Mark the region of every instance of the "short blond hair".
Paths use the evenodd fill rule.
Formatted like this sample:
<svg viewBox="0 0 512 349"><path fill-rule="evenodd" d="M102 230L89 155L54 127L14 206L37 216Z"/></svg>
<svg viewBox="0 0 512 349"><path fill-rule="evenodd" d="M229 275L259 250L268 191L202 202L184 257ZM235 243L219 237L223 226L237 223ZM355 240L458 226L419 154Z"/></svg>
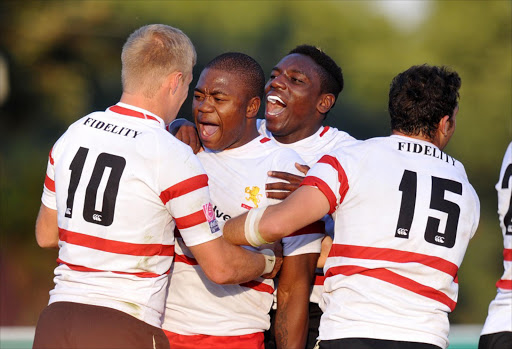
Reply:
<svg viewBox="0 0 512 349"><path fill-rule="evenodd" d="M179 29L163 24L150 24L142 27L133 32L128 38L123 47L121 58L122 62L122 79L123 91L130 93L140 93L149 98L153 97L156 92L160 87L165 77L176 71L181 71L184 75L192 73L192 68L196 62L196 51L190 39Z"/></svg>

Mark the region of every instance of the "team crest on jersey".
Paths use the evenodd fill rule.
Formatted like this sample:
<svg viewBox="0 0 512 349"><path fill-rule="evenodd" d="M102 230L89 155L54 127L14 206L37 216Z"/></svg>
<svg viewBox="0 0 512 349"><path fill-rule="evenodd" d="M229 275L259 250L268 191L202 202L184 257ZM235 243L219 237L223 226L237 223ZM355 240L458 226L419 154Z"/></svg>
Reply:
<svg viewBox="0 0 512 349"><path fill-rule="evenodd" d="M202 208L211 231L213 233L220 231L217 220L216 220L214 211L211 203L203 204Z"/></svg>
<svg viewBox="0 0 512 349"><path fill-rule="evenodd" d="M253 203L255 207L253 208L258 208L258 204L261 202L260 197L262 197L262 194L258 193L260 192L260 188L256 186L251 186L253 187L246 187L244 192L250 196L244 198L248 201ZM243 208L247 205L242 204Z"/></svg>

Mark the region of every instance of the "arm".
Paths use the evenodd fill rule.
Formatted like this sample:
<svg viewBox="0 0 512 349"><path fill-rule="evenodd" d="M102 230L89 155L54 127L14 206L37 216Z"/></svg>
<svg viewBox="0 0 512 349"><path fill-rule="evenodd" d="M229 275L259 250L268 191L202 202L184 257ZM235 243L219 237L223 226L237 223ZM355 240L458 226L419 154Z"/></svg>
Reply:
<svg viewBox="0 0 512 349"><path fill-rule="evenodd" d="M320 219L329 212L330 207L329 202L325 195L317 188L309 186L302 186L295 191L285 200L279 204L268 206L262 216L257 228L263 239L269 242L273 242L287 236L303 227ZM226 221L224 228L224 237L231 242L237 245L250 245L245 236L245 221L248 213L246 213Z"/></svg>
<svg viewBox="0 0 512 349"><path fill-rule="evenodd" d="M184 143L188 145L192 148L194 154L196 154L202 149L202 145L198 136L196 128L194 124L186 119L175 119L172 123L168 125L168 131L173 135L179 140Z"/></svg>
<svg viewBox="0 0 512 349"><path fill-rule="evenodd" d="M323 268L324 266L329 253L333 242L332 238L328 235L324 235L326 236L322 239L321 250L321 252L317 262L317 268Z"/></svg>
<svg viewBox="0 0 512 349"><path fill-rule="evenodd" d="M305 254L285 257L283 263L279 278L279 284L277 290L277 308L275 322L275 330L276 344L278 349L282 349L305 348L308 330L309 304L310 289L314 275L315 268L319 254L313 253Z"/></svg>
<svg viewBox="0 0 512 349"><path fill-rule="evenodd" d="M59 238L57 216L57 211L49 208L42 203L40 209L36 222L35 230L36 234L36 240L39 246L43 248L58 248L58 244Z"/></svg>
<svg viewBox="0 0 512 349"><path fill-rule="evenodd" d="M221 236L218 238L205 243L188 247L208 278L212 281L219 284L237 284L250 281L262 275L270 272L277 273L275 269L281 266L281 262L269 264L268 259L263 254L252 252L244 248L231 244Z"/></svg>

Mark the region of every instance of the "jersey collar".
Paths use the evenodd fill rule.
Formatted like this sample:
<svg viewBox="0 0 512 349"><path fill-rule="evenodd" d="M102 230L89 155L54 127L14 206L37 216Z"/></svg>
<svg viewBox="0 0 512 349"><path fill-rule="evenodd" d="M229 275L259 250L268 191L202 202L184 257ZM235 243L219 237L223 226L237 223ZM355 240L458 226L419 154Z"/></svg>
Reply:
<svg viewBox="0 0 512 349"><path fill-rule="evenodd" d="M117 104L106 109L109 111L117 114L134 117L147 120L151 120L156 122L160 124L162 128L165 128L165 123L161 118L154 114L144 109L134 106L122 102L118 102Z"/></svg>

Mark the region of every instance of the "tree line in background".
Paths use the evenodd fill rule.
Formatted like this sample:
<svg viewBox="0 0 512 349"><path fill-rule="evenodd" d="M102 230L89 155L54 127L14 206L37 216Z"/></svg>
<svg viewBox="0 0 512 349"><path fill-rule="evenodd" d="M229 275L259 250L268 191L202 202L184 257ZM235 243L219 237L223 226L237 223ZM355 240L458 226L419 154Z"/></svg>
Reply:
<svg viewBox="0 0 512 349"><path fill-rule="evenodd" d="M303 42L319 46L340 64L344 73L345 87L333 111L328 114L326 124L342 129L361 139L388 135L387 95L391 79L398 73L415 64L449 65L462 76L461 100L455 136L446 151L463 163L481 199L481 219L478 231L470 245L459 275L460 291L458 305L451 317L453 323L484 323L489 302L495 295L494 285L502 272L502 240L497 219L495 185L506 146L512 139L512 97L511 1L430 1L428 17L416 27L401 31L384 15L375 10L375 2L339 1L269 1L247 2L217 1L129 1L4 1L0 6L0 158L0 325L35 325L39 312L47 303L57 251L46 251L37 247L34 237L34 224L39 206L48 153L53 144L71 123L89 112L105 109L116 102L121 95L120 72L120 52L126 37L135 29L148 23L165 23L182 29L194 42L198 55L192 89L203 66L216 55L228 51L243 51L258 60L266 73L290 50ZM180 116L191 118L191 97L181 108Z"/></svg>

